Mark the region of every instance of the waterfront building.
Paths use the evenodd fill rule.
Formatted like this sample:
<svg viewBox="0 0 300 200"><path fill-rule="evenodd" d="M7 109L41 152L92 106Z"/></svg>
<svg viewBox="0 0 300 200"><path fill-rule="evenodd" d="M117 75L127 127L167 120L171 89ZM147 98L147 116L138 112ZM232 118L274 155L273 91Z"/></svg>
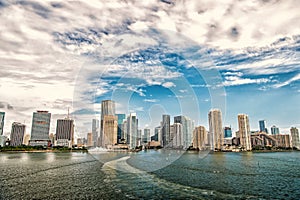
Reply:
<svg viewBox="0 0 300 200"><path fill-rule="evenodd" d="M5 112L0 112L0 136L3 135L4 126Z"/></svg>
<svg viewBox="0 0 300 200"><path fill-rule="evenodd" d="M117 116L113 115L105 115L103 121L103 137L102 139L103 143L103 147L105 147L107 148L117 144L117 129L118 127Z"/></svg>
<svg viewBox="0 0 300 200"><path fill-rule="evenodd" d="M171 146L169 145L170 141L170 115L162 115L162 125L161 129L162 139L162 146L164 147Z"/></svg>
<svg viewBox="0 0 300 200"><path fill-rule="evenodd" d="M232 131L231 127L224 127L224 137L227 138L231 138L232 136Z"/></svg>
<svg viewBox="0 0 300 200"><path fill-rule="evenodd" d="M25 131L25 125L17 122L13 122L12 125L11 133L10 138L10 145L13 146L20 146L24 143L23 142Z"/></svg>
<svg viewBox="0 0 300 200"><path fill-rule="evenodd" d="M142 141L143 143L147 143L150 142L150 129L149 128L145 128L144 131L143 140Z"/></svg>
<svg viewBox="0 0 300 200"><path fill-rule="evenodd" d="M128 136L127 135L127 121L125 120L124 119L122 125L121 140L122 145L123 144L127 143L128 145L127 140Z"/></svg>
<svg viewBox="0 0 300 200"><path fill-rule="evenodd" d="M93 134L91 133L87 133L87 147L92 147L93 145Z"/></svg>
<svg viewBox="0 0 300 200"><path fill-rule="evenodd" d="M126 115L124 114L116 114L118 121L117 137L118 144L119 143L121 143L122 135L123 135L123 131L124 129L122 127L124 119L125 121L126 119Z"/></svg>
<svg viewBox="0 0 300 200"><path fill-rule="evenodd" d="M67 118L65 119L59 119L57 120L56 133L56 145L59 146L67 147L71 148L74 144L74 121L71 119Z"/></svg>
<svg viewBox="0 0 300 200"><path fill-rule="evenodd" d="M207 139L207 132L204 126L198 126L197 128L196 126L193 132L193 148L196 149L202 150L206 149Z"/></svg>
<svg viewBox="0 0 300 200"><path fill-rule="evenodd" d="M185 149L189 148L192 144L193 127L193 123L188 117L184 116L175 116L174 119L174 123L180 123L182 126L182 140L181 142L184 149Z"/></svg>
<svg viewBox="0 0 300 200"><path fill-rule="evenodd" d="M96 147L97 145L97 140L99 136L98 137L99 127L99 120L97 119L92 119L92 126L93 142L93 146Z"/></svg>
<svg viewBox="0 0 300 200"><path fill-rule="evenodd" d="M299 132L297 128L295 127L291 127L290 132L291 133L292 147L296 148L300 150L300 143Z"/></svg>
<svg viewBox="0 0 300 200"><path fill-rule="evenodd" d="M274 135L280 134L279 128L274 125L271 127L271 134Z"/></svg>
<svg viewBox="0 0 300 200"><path fill-rule="evenodd" d="M103 100L101 103L101 118L100 127L99 146L104 147L104 140L103 142L104 137L103 132L104 128L103 119L104 121L104 116L114 116L115 114L115 102L111 100Z"/></svg>
<svg viewBox="0 0 300 200"><path fill-rule="evenodd" d="M159 127L155 127L154 132L154 136L151 137L151 141L157 141L161 143L161 126L157 126Z"/></svg>
<svg viewBox="0 0 300 200"><path fill-rule="evenodd" d="M0 147L4 147L8 138L6 136L2 135L0 135Z"/></svg>
<svg viewBox="0 0 300 200"><path fill-rule="evenodd" d="M54 146L55 145L56 135L57 134L51 133L50 132L49 138L51 142L52 146Z"/></svg>
<svg viewBox="0 0 300 200"><path fill-rule="evenodd" d="M290 135L286 134L278 134L276 135L272 135L276 140L277 141L276 146L282 148L290 148L291 146L291 142Z"/></svg>
<svg viewBox="0 0 300 200"><path fill-rule="evenodd" d="M142 130L140 129L138 129L137 140L137 146L141 146L142 136Z"/></svg>
<svg viewBox="0 0 300 200"><path fill-rule="evenodd" d="M32 146L48 146L50 142L49 137L50 122L51 118L51 113L50 113L47 111L38 111L33 113L32 123L31 134L31 138L29 142L29 145Z"/></svg>
<svg viewBox="0 0 300 200"><path fill-rule="evenodd" d="M84 138L77 138L77 147L83 147L84 146L83 139Z"/></svg>
<svg viewBox="0 0 300 200"><path fill-rule="evenodd" d="M183 148L184 145L183 140L183 128L181 123L174 123L171 127L172 131L171 135L172 145L173 148L181 148L179 149Z"/></svg>
<svg viewBox="0 0 300 200"><path fill-rule="evenodd" d="M209 123L209 140L211 148L211 150L221 150L222 148L224 137L222 123L222 115L220 110L218 109L211 109L208 115Z"/></svg>
<svg viewBox="0 0 300 200"><path fill-rule="evenodd" d="M251 135L251 146L252 148L259 147L265 148L266 147L272 147L277 146L277 139L273 136L275 135L270 135L264 132L256 132L256 133ZM240 145L243 147L245 147L245 145ZM241 137L240 140L241 141L242 141Z"/></svg>
<svg viewBox="0 0 300 200"><path fill-rule="evenodd" d="M248 115L244 114L239 114L238 117L238 125L239 129L238 136L240 139L240 145L243 149L248 151L252 150L251 141L251 139L249 119Z"/></svg>
<svg viewBox="0 0 300 200"><path fill-rule="evenodd" d="M31 134L26 134L24 137L23 144L25 145L29 145L30 135Z"/></svg>
<svg viewBox="0 0 300 200"><path fill-rule="evenodd" d="M268 133L268 131L266 127L266 121L264 120L259 120L259 131L262 132Z"/></svg>
<svg viewBox="0 0 300 200"><path fill-rule="evenodd" d="M130 149L134 149L138 146L137 142L138 130L138 121L136 113L130 113L130 114L127 118L127 134L129 146Z"/></svg>

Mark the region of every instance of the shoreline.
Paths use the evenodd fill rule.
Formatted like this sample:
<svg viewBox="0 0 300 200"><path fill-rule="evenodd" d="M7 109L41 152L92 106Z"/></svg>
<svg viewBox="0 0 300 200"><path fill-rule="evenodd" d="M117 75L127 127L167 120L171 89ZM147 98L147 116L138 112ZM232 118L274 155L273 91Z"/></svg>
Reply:
<svg viewBox="0 0 300 200"><path fill-rule="evenodd" d="M61 150L53 149L55 150L49 149L45 149L47 150L0 150L0 153L64 153L75 152L88 153L90 152L86 149L72 149L68 150L64 149L65 150ZM210 153L245 153L249 152L256 153L263 153L282 152L300 152L299 150L254 150L250 151L210 151ZM120 151L119 150L115 151L105 151L108 152L132 152L136 153L141 151L143 150L137 151L124 150ZM186 152L200 152L202 151L196 150L186 150Z"/></svg>

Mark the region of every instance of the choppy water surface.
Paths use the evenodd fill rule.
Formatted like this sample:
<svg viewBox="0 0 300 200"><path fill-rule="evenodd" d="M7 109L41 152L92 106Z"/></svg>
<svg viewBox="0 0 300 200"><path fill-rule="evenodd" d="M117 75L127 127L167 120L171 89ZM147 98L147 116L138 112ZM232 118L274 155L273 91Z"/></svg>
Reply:
<svg viewBox="0 0 300 200"><path fill-rule="evenodd" d="M86 153L0 153L0 199L300 199L300 152L249 153L226 153L200 154L193 152L187 152L153 151L134 153L96 153L92 154Z"/></svg>

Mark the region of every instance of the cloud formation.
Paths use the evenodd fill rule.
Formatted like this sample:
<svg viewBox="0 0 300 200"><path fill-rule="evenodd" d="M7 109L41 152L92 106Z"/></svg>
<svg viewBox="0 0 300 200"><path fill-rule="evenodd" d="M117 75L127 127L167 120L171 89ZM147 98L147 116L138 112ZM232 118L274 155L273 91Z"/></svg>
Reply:
<svg viewBox="0 0 300 200"><path fill-rule="evenodd" d="M268 89L279 89L294 84L294 90L299 91L300 16L299 12L300 2L296 0L278 1L273 0L267 1L243 1L233 0L221 2L202 1L166 1L152 0L148 1L23 1L0 2L0 52L1 102L0 107L8 113L5 131L9 132L11 123L16 120L26 123L28 133L30 128L32 112L40 108L49 110L55 116L62 117L69 106L90 110L99 109L95 101L117 89L131 91L149 100L144 87L158 85L167 88L174 88L180 86L174 81L183 76L193 78L193 73L189 74L187 61L200 61L204 64L198 67L202 70L217 68L223 76L223 86L228 87L253 84L263 86ZM161 33L159 37L153 37L153 32L160 29L168 30L186 37L199 46L195 49L179 46L182 42L168 38L168 33ZM185 60L164 50L165 39L176 48L186 52L190 57ZM120 57L108 65L102 66L96 61L107 55ZM215 65L206 65L200 52L205 52ZM206 88L211 86L204 83L194 82L190 84L193 88ZM146 49L142 49L145 45L159 48ZM185 93L185 88L180 88L181 93ZM95 116L87 114L86 119ZM123 52L130 48L131 52ZM75 114L80 111L72 110Z"/></svg>

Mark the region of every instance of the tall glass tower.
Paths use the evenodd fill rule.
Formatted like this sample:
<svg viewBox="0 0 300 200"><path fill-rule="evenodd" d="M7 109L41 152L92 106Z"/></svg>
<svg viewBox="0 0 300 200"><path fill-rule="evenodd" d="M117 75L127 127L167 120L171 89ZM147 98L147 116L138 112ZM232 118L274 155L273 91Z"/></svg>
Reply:
<svg viewBox="0 0 300 200"><path fill-rule="evenodd" d="M31 134L30 145L32 146L36 146L40 145L42 146L46 146L48 145L49 137L50 121L51 117L51 113L50 113L47 111L38 111L33 113L32 126L31 130Z"/></svg>
<svg viewBox="0 0 300 200"><path fill-rule="evenodd" d="M268 133L266 126L266 121L264 120L260 120L259 123L259 128L260 132L263 132Z"/></svg>
<svg viewBox="0 0 300 200"><path fill-rule="evenodd" d="M0 135L3 135L4 121L5 116L5 112L0 112Z"/></svg>
<svg viewBox="0 0 300 200"><path fill-rule="evenodd" d="M126 138L122 138L123 133L123 129L122 125L123 127L123 122L126 118L126 115L124 114L116 114L118 121L117 137L118 144L119 143L121 142L121 139L125 139Z"/></svg>

